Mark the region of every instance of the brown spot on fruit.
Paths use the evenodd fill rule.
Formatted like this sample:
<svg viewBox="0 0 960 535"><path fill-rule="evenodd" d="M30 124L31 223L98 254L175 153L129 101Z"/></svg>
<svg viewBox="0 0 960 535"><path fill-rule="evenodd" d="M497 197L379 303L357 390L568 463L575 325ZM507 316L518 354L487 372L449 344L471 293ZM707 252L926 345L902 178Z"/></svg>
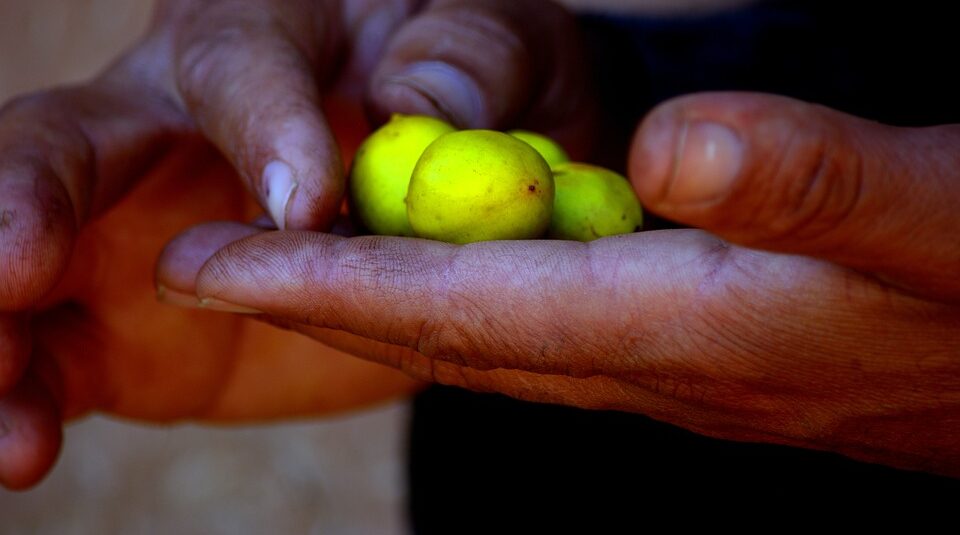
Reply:
<svg viewBox="0 0 960 535"><path fill-rule="evenodd" d="M528 188L529 191L534 192L536 191L536 186L534 185L529 185Z"/></svg>

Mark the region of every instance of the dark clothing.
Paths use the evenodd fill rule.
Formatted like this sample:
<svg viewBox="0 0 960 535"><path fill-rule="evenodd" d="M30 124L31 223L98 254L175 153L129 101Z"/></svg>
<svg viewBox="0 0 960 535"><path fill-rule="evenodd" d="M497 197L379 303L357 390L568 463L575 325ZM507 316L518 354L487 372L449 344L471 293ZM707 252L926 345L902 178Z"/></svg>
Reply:
<svg viewBox="0 0 960 535"><path fill-rule="evenodd" d="M512 532L514 516L537 532L562 530L586 521L638 531L654 520L666 520L679 527L711 511L721 511L698 520L737 526L761 513L778 513L788 526L792 519L821 520L836 512L844 519L878 523L895 514L952 513L960 497L960 480L860 463L838 455L779 446L730 442L707 438L637 415L525 403L494 395L484 395L434 386L415 400L410 446L411 518L417 533ZM678 19L646 19L582 15L607 120L605 130L621 140L597 159L611 167L623 169L626 159L626 143L643 115L654 105L676 95L705 90L752 90L788 95L894 125L927 125L960 122L960 83L956 82L958 40L955 20L937 2L919 1L895 5L816 1L766 2L753 7L706 17ZM690 518L663 518L679 506L690 511ZM943 502L952 503L948 509L936 509Z"/></svg>

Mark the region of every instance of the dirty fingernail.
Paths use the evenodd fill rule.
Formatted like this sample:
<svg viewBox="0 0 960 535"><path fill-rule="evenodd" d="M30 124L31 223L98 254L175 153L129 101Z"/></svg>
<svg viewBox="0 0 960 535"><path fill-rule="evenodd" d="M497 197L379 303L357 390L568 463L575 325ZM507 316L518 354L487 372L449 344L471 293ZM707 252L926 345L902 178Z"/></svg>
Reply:
<svg viewBox="0 0 960 535"><path fill-rule="evenodd" d="M412 64L398 74L388 79L387 83L403 84L414 89L430 101L438 111L460 127L481 127L482 107L482 98L480 90L475 81L463 71L446 63L438 61L425 61Z"/></svg>
<svg viewBox="0 0 960 535"><path fill-rule="evenodd" d="M727 126L710 122L695 122L686 126L678 143L673 175L670 179L665 198L665 203L677 205L707 202L720 198L726 195L740 173L744 152L743 142L738 134Z"/></svg>
<svg viewBox="0 0 960 535"><path fill-rule="evenodd" d="M199 303L199 308L215 311L224 312L243 314L262 314L262 311L253 308L235 304L215 298L211 298L202 298Z"/></svg>
<svg viewBox="0 0 960 535"><path fill-rule="evenodd" d="M200 300L196 295L178 291L168 288L163 285L157 285L157 300L162 303L180 307L195 308L199 306Z"/></svg>
<svg viewBox="0 0 960 535"><path fill-rule="evenodd" d="M267 208L278 229L283 230L285 226L286 215L289 204L297 186L293 176L293 171L289 165L279 160L275 160L264 167L263 179L267 201Z"/></svg>

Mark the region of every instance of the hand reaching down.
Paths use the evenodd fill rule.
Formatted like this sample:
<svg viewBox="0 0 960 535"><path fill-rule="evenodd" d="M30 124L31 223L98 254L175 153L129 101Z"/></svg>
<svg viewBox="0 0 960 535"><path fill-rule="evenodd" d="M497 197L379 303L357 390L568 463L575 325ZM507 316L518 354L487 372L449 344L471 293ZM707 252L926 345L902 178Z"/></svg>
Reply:
<svg viewBox="0 0 960 535"><path fill-rule="evenodd" d="M139 419L169 421L185 419L238 420L317 414L358 406L414 389L418 384L401 375L247 321L173 309L157 303L151 269L165 241L192 224L215 219L248 220L258 212L247 205L241 184L280 229L329 229L339 213L345 184L338 140L347 145L364 131L363 107L375 118L396 112L440 114L464 127L524 126L552 132L574 148L589 140L593 106L571 16L549 2L366 0L362 1L166 0L159 3L149 34L91 83L22 97L0 108L0 484L20 488L33 484L50 468L59 446L61 420L97 410ZM168 299L177 299L173 289L160 292ZM226 244L211 237L206 246Z"/></svg>

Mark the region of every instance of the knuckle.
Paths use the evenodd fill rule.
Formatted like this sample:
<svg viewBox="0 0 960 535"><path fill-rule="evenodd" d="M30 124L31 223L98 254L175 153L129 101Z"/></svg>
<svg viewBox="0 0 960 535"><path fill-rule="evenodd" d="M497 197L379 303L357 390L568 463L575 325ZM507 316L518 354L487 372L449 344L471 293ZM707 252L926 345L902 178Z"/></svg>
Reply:
<svg viewBox="0 0 960 535"><path fill-rule="evenodd" d="M769 238L778 239L787 236L802 239L815 239L831 231L846 221L861 202L863 163L858 151L852 149L842 141L843 133L824 127L820 129L793 134L776 160L776 178L769 182L778 189L770 193L779 201L768 204L778 212L770 215Z"/></svg>
<svg viewBox="0 0 960 535"><path fill-rule="evenodd" d="M436 359L459 366L477 369L491 369L495 367L490 358L492 341L487 334L482 317L474 312L467 312L464 307L458 305L445 308L441 319L423 322L416 337L416 350L431 359ZM458 299L451 299L447 302L454 302ZM475 320L465 319L471 317Z"/></svg>
<svg viewBox="0 0 960 535"><path fill-rule="evenodd" d="M225 72L230 64L226 60L238 41L242 37L236 28L221 28L194 40L178 54L175 74L178 87L185 102L192 108L200 104L209 91L219 87L228 79L229 73Z"/></svg>
<svg viewBox="0 0 960 535"><path fill-rule="evenodd" d="M822 319L797 322L798 315L815 318L830 315L818 309L811 311L809 287L813 273L798 272L785 263L772 263L764 254L742 249L731 249L725 252L717 251L711 260L713 267L701 283L696 295L684 308L684 320L675 338L683 341L683 346L658 369L667 377L691 377L714 405L734 408L746 398L771 400L800 383L797 355L816 347L824 333Z"/></svg>
<svg viewBox="0 0 960 535"><path fill-rule="evenodd" d="M416 350L427 356L460 366L481 370L491 369L505 366L502 353L516 355L510 351L504 351L504 344L510 330L504 328L504 318L491 311L480 296L484 291L471 281L474 277L473 269L463 255L464 248L460 248L457 253L451 256L441 268L441 289L428 296L433 313L420 326L416 339Z"/></svg>
<svg viewBox="0 0 960 535"><path fill-rule="evenodd" d="M472 5L437 9L424 14L409 26L407 38L419 43L423 35L434 35L429 51L440 60L447 60L455 64L467 64L482 75L506 81L524 79L523 74L530 69L532 61L519 29L515 23L502 14L482 5ZM484 54L477 55L475 50L484 50Z"/></svg>
<svg viewBox="0 0 960 535"><path fill-rule="evenodd" d="M261 158L263 147L252 147L240 142L234 134L254 138L266 128L290 128L301 118L315 112L319 91L310 62L288 37L275 27L256 23L245 24L240 22L209 31L191 39L176 55L174 70L177 90L185 108L189 110L201 128L226 145L227 153L236 154L238 160L254 167L252 162Z"/></svg>
<svg viewBox="0 0 960 535"><path fill-rule="evenodd" d="M13 99L0 109L0 147L17 155L30 155L32 160L42 162L64 182L69 183L74 172L90 172L96 156L91 139L83 123L83 116L95 94L87 87L74 87L49 90L25 95Z"/></svg>
<svg viewBox="0 0 960 535"><path fill-rule="evenodd" d="M716 247L705 252L702 261L708 268L701 279L694 295L682 308L685 320L679 327L678 338L688 341L689 347L678 353L681 357L669 360L680 368L692 366L705 367L703 371L715 376L724 374L729 370L722 364L730 359L751 358L758 353L756 331L762 329L772 313L767 302L779 297L771 297L766 288L760 289L756 282L763 280L764 263L753 253L731 248L725 244L719 242ZM749 286L744 281L751 281Z"/></svg>
<svg viewBox="0 0 960 535"><path fill-rule="evenodd" d="M0 109L0 121L10 117L18 117L24 115L35 115L58 104L54 91L41 91L17 96L6 102Z"/></svg>
<svg viewBox="0 0 960 535"><path fill-rule="evenodd" d="M16 97L6 103L0 110L0 124L4 125L0 133L0 143L25 146L24 139L31 138L38 142L30 145L55 148L62 152L67 149L83 148L86 152L89 148L88 139L77 118L84 110L88 97L86 89L82 87L53 89L27 94Z"/></svg>

